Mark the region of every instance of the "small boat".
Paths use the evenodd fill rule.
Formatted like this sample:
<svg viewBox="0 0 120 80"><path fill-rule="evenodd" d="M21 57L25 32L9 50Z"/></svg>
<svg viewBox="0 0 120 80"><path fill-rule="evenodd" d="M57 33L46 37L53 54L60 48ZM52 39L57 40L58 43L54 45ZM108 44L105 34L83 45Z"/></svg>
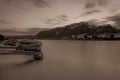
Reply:
<svg viewBox="0 0 120 80"><path fill-rule="evenodd" d="M35 40L21 40L23 41L19 41L17 44L16 50L22 50L35 51L41 51L42 43L41 41Z"/></svg>
<svg viewBox="0 0 120 80"><path fill-rule="evenodd" d="M6 40L4 43L4 45L16 46L16 45L18 41L17 39L8 39L10 40Z"/></svg>

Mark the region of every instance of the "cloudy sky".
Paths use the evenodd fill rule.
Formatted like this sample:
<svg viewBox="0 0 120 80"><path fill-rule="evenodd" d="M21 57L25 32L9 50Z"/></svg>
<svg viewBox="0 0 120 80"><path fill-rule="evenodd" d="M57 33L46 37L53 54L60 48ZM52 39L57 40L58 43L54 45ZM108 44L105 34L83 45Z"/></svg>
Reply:
<svg viewBox="0 0 120 80"><path fill-rule="evenodd" d="M8 34L11 32L11 31L17 31L12 34L14 34L18 32L26 32L26 31L30 33L30 31L35 32L41 29L51 28L58 27L66 25L73 23L84 21L90 21L95 22L101 24L107 23L114 24L115 27L119 27L120 21L120 0L0 0L0 32L2 32ZM9 33L7 33L8 31Z"/></svg>

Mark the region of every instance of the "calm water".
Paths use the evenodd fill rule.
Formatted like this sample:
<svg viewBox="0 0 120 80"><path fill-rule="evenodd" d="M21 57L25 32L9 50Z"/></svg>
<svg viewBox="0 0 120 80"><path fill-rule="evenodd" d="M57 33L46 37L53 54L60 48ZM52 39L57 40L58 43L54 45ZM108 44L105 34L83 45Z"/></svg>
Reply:
<svg viewBox="0 0 120 80"><path fill-rule="evenodd" d="M12 55L6 56L0 55L0 80L120 80L120 41L57 41L53 40L47 41L43 41L43 46L42 50L44 54L44 59L41 61L34 61L32 57L33 56L16 56Z"/></svg>

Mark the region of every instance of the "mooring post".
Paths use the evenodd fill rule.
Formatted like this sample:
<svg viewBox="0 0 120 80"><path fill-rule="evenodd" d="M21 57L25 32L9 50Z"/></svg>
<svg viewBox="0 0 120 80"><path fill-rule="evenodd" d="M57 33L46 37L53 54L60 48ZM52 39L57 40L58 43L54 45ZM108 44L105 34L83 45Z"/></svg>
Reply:
<svg viewBox="0 0 120 80"><path fill-rule="evenodd" d="M39 60L43 58L43 53L40 51L35 51L33 55L33 57L35 60Z"/></svg>

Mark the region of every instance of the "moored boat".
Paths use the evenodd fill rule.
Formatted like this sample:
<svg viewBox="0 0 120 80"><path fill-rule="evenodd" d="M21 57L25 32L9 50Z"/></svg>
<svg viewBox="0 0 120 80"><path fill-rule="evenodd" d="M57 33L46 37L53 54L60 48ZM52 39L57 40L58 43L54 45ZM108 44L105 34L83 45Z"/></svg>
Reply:
<svg viewBox="0 0 120 80"><path fill-rule="evenodd" d="M41 41L35 40L21 40L23 41L19 41L17 45L16 50L23 50L36 51L41 51L42 43Z"/></svg>

